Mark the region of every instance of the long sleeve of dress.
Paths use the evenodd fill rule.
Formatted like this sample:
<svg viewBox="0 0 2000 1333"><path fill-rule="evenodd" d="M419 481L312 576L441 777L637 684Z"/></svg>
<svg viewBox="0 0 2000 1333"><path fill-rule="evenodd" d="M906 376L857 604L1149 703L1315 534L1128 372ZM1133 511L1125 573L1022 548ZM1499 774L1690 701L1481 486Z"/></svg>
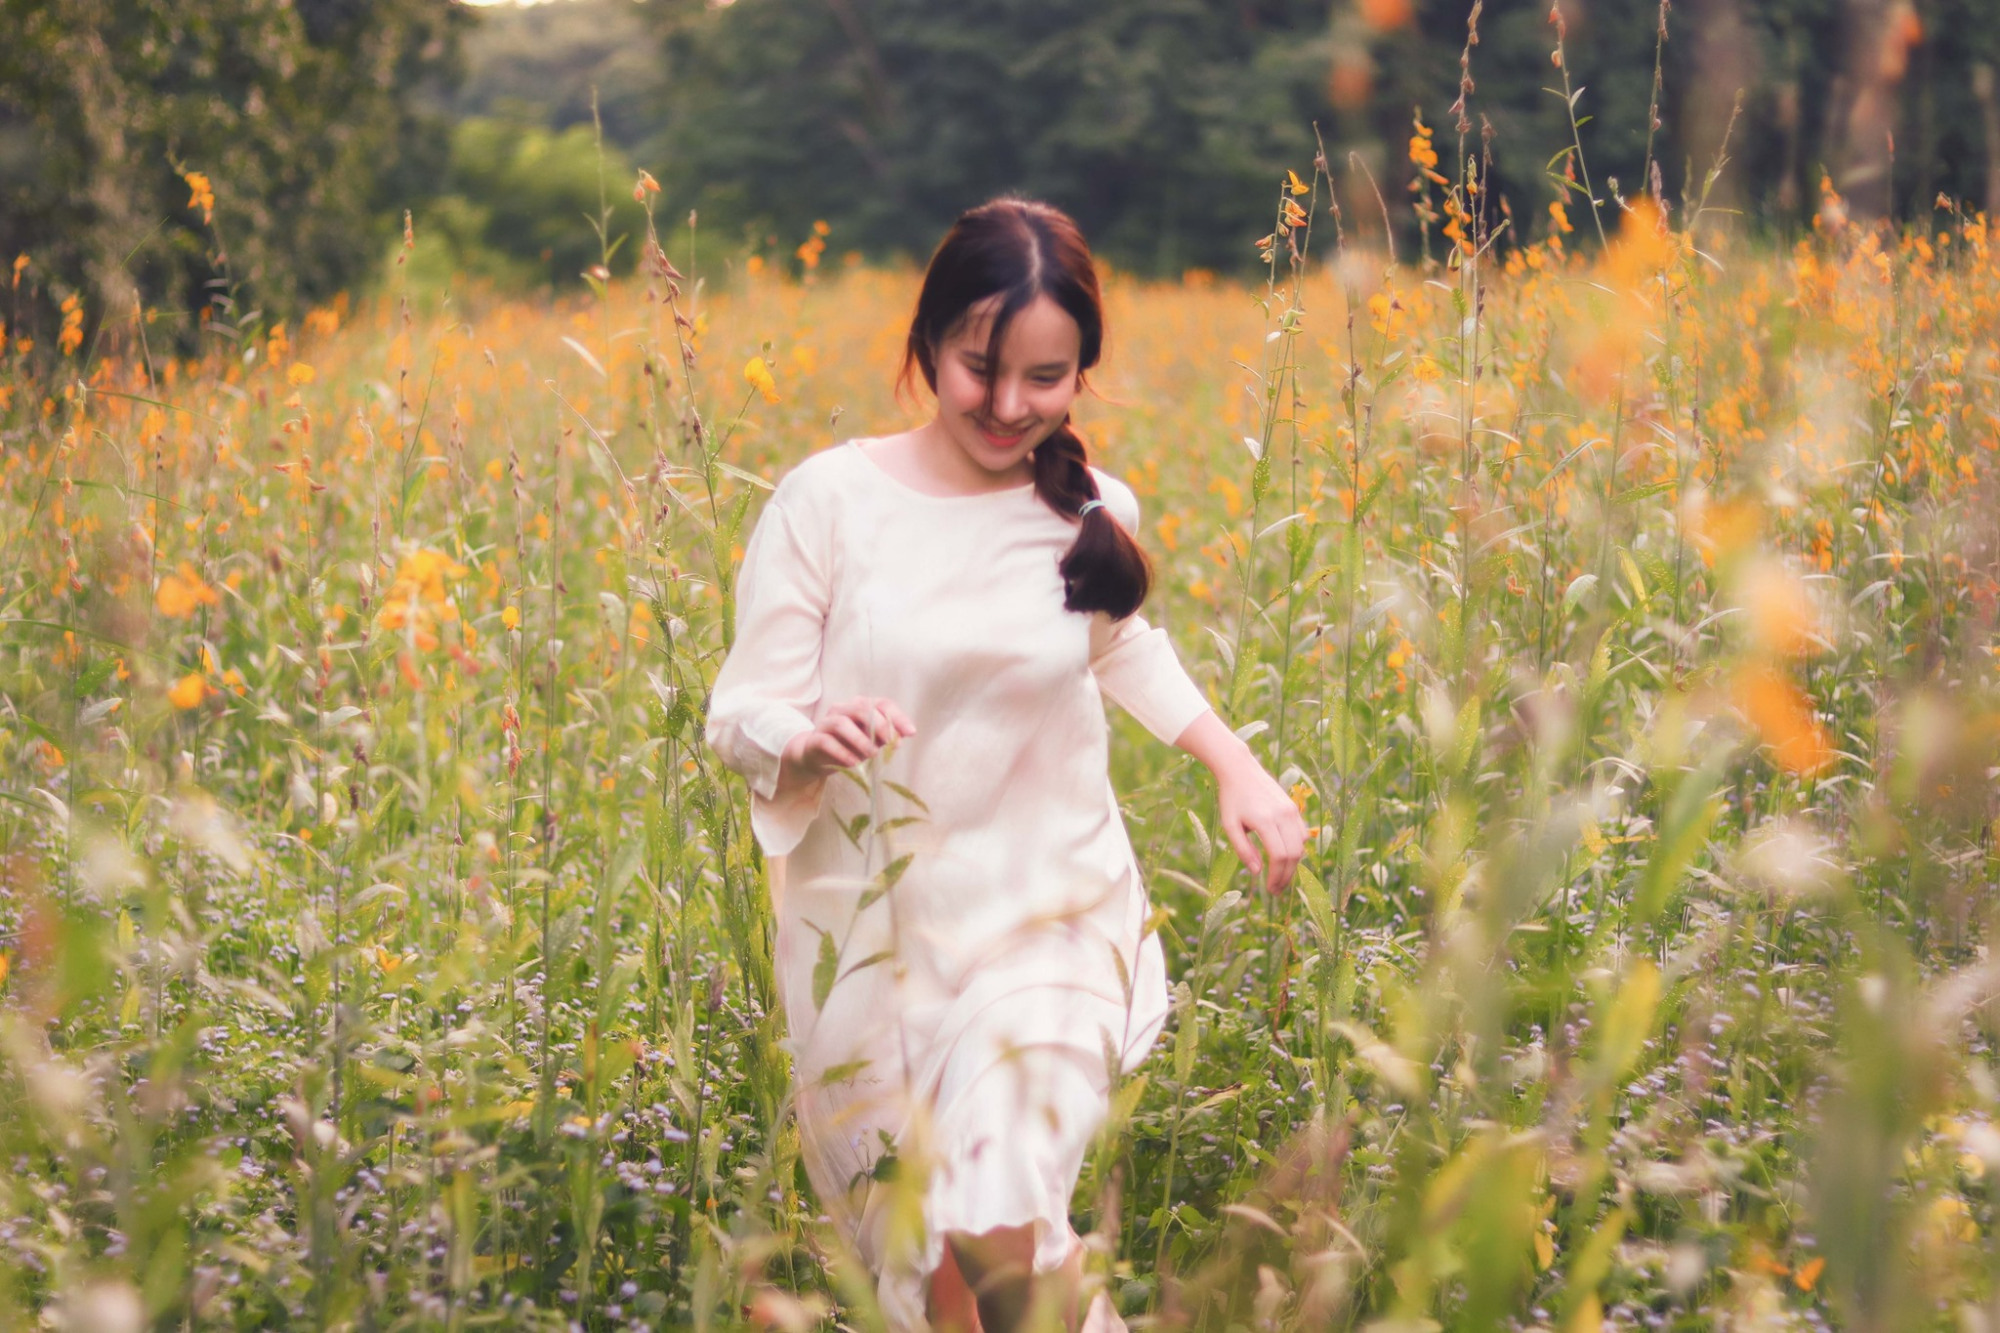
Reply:
<svg viewBox="0 0 2000 1333"><path fill-rule="evenodd" d="M704 737L726 765L746 778L752 794L752 832L767 856L785 855L795 847L820 809L824 780L777 798L782 753L793 737L814 727L813 714L821 698L821 653L830 586L823 560L777 495L761 513L747 545L737 586L736 636L713 687Z"/></svg>
<svg viewBox="0 0 2000 1333"><path fill-rule="evenodd" d="M1093 626L1091 669L1103 693L1139 721L1153 736L1170 745L1211 705L1186 673L1166 632L1136 614L1114 623L1099 613L1102 626Z"/></svg>
<svg viewBox="0 0 2000 1333"><path fill-rule="evenodd" d="M1188 726L1210 707L1204 695L1186 673L1166 632L1136 613L1116 622L1100 612L1095 615L1092 627L1090 667L1102 692L1130 714L1153 735L1171 746ZM1128 487L1115 482L1102 485L1108 511L1130 532L1138 531L1139 513L1136 498Z"/></svg>

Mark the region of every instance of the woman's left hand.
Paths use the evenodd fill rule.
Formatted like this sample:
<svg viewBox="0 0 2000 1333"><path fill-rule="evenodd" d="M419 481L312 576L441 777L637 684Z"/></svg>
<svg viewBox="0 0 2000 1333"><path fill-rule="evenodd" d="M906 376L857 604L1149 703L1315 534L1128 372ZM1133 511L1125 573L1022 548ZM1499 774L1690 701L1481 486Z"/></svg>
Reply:
<svg viewBox="0 0 2000 1333"><path fill-rule="evenodd" d="M1205 764L1216 778L1221 829L1241 862L1275 894L1288 887L1304 852L1305 827L1298 807L1258 761L1251 749L1224 724L1214 710L1205 711L1192 721L1173 743ZM1250 839L1253 834L1262 848L1262 857Z"/></svg>
<svg viewBox="0 0 2000 1333"><path fill-rule="evenodd" d="M1263 877L1267 890L1275 895L1289 887L1304 851L1305 827L1298 807L1278 783L1247 753L1242 761L1217 771L1219 813L1222 829L1234 851L1253 875ZM1249 835L1254 834L1264 853L1261 859Z"/></svg>

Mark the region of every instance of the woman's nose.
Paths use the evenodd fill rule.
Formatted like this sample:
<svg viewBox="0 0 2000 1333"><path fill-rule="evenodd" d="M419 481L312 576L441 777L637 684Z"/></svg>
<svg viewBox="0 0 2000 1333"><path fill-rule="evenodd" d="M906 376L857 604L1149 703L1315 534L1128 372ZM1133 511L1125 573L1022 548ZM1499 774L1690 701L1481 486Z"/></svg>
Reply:
<svg viewBox="0 0 2000 1333"><path fill-rule="evenodd" d="M1003 424L1014 424L1023 414L1023 396L1019 386L1011 377L999 380L994 387L993 409L996 420Z"/></svg>

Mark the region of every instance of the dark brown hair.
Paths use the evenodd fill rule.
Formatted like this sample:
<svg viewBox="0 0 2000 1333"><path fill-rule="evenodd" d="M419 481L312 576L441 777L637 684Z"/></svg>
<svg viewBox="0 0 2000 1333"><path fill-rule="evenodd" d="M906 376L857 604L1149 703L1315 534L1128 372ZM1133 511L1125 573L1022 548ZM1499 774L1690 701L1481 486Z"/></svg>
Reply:
<svg viewBox="0 0 2000 1333"><path fill-rule="evenodd" d="M987 366L997 368L1003 339L1014 315L1043 295L1073 318L1080 332L1079 376L1096 364L1102 351L1103 323L1100 290L1090 251L1075 223L1060 210L1038 202L1008 197L993 200L961 215L939 245L928 266L908 336L901 380L907 385L914 369L936 391L936 350L958 328L973 305L996 295L1001 297L988 333ZM1133 614L1144 601L1150 586L1150 564L1134 538L1100 505L1081 518L1078 536L1057 565L1065 586L1065 609L1078 612L1104 611L1117 620ZM1076 516L1086 503L1100 498L1084 444L1065 416L1062 424L1032 452L1035 486L1039 498L1061 515Z"/></svg>

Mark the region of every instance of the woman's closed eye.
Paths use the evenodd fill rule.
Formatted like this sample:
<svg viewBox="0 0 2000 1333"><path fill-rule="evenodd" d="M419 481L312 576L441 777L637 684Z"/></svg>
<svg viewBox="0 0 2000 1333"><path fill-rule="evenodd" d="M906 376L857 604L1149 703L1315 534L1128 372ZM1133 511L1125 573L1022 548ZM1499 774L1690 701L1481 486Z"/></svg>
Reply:
<svg viewBox="0 0 2000 1333"><path fill-rule="evenodd" d="M1061 369L1039 369L1028 376L1029 382L1038 387L1054 387L1065 382L1075 372ZM968 356L962 361L968 373L976 380L983 382L988 378L988 369L983 360Z"/></svg>

